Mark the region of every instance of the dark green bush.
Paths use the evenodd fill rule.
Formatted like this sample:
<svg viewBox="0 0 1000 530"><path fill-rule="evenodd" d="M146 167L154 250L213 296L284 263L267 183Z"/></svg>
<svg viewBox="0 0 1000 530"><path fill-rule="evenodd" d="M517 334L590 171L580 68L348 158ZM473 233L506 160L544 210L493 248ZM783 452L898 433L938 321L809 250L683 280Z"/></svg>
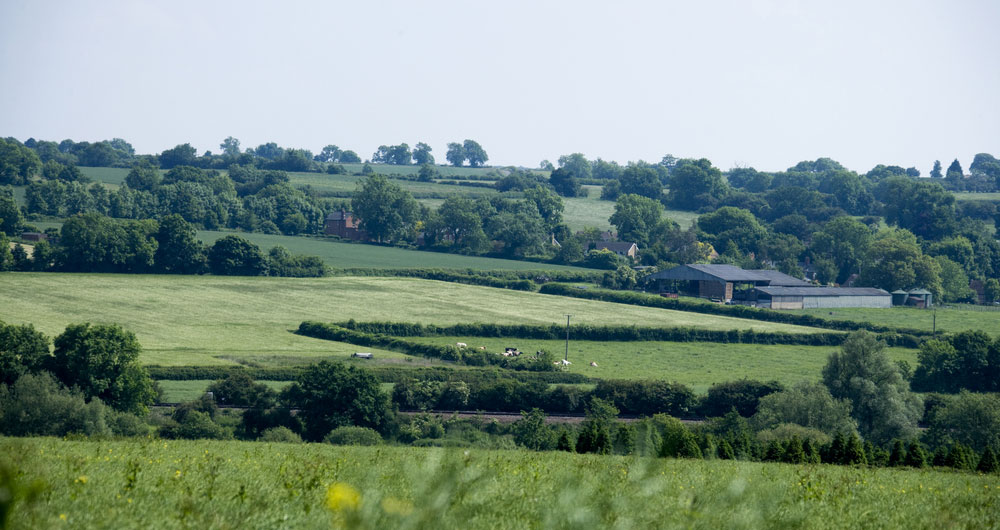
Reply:
<svg viewBox="0 0 1000 530"><path fill-rule="evenodd" d="M335 445L354 445L369 446L382 444L383 440L377 431L369 428L352 426L342 426L333 430L324 437L324 443L329 443Z"/></svg>

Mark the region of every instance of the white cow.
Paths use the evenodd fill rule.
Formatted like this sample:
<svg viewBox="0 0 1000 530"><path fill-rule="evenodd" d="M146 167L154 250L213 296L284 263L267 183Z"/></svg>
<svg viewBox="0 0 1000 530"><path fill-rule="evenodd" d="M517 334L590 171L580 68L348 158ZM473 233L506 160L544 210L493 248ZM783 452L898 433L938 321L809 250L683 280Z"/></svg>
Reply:
<svg viewBox="0 0 1000 530"><path fill-rule="evenodd" d="M591 362L590 365L592 367L598 367L598 364L595 362Z"/></svg>
<svg viewBox="0 0 1000 530"><path fill-rule="evenodd" d="M467 346L467 344L462 342L457 342L456 345L459 348L466 348Z"/></svg>
<svg viewBox="0 0 1000 530"><path fill-rule="evenodd" d="M573 364L571 362L565 359L558 362L564 366Z"/></svg>

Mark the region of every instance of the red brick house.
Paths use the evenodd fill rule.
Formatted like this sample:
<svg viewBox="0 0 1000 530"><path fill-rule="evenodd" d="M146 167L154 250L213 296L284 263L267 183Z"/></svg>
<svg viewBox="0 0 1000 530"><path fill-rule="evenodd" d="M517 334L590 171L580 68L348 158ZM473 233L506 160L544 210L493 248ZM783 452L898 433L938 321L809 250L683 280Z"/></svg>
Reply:
<svg viewBox="0 0 1000 530"><path fill-rule="evenodd" d="M324 231L325 235L332 235L337 236L343 239L348 239L358 241L367 241L368 237L367 233L359 228L359 222L352 212L348 212L342 209L339 211L328 214L325 220Z"/></svg>

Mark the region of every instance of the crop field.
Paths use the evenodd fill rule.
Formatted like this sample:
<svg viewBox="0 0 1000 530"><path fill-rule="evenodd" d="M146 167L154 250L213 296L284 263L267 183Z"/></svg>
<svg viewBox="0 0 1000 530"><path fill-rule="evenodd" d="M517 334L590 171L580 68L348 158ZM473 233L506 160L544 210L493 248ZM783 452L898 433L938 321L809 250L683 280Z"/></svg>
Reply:
<svg viewBox="0 0 1000 530"><path fill-rule="evenodd" d="M840 348L832 346L727 344L692 342L627 342L575 341L571 338L569 344L569 371L600 379L654 379L681 382L703 395L711 384L739 379L776 380L789 386L798 382L819 380L830 353ZM490 352L502 352L505 347L515 347L528 354L541 350L546 350L561 359L565 353L565 342L560 340L504 339L480 337L409 337L411 341L442 345L463 342L474 348L484 345ZM888 348L887 352L892 360L906 360L913 368L917 365L916 350L901 348ZM597 367L590 366L590 362L597 362Z"/></svg>
<svg viewBox="0 0 1000 530"><path fill-rule="evenodd" d="M958 201L1000 201L1000 193L995 192L991 193L981 193L959 192L954 192L953 194Z"/></svg>
<svg viewBox="0 0 1000 530"><path fill-rule="evenodd" d="M197 237L208 246L226 235L236 235L253 242L265 252L275 246L283 246L294 253L318 256L329 266L335 268L375 268L394 269L427 268L493 270L561 270L594 271L590 269L554 264L425 251L412 250L393 247L351 243L330 239L255 233L212 231L199 231Z"/></svg>
<svg viewBox="0 0 1000 530"><path fill-rule="evenodd" d="M0 439L0 463L12 469L14 492L34 486L39 495L13 505L12 528L300 528L339 527L362 528L711 528L992 528L1000 524L996 501L1000 477L965 473L723 461L683 460L506 451L388 447L337 447L329 445L199 441L66 441L50 438Z"/></svg>
<svg viewBox="0 0 1000 530"><path fill-rule="evenodd" d="M1000 335L1000 311L987 307L954 305L956 306L939 307L935 310L922 309L909 307L894 307L889 309L853 308L791 310L792 313L808 314L828 319L862 321L878 324L931 331L934 327L936 313L936 327L937 331L954 332L972 329L981 330L995 336Z"/></svg>
<svg viewBox="0 0 1000 530"><path fill-rule="evenodd" d="M561 322L569 312L576 323L672 326L687 326L711 329L752 329L763 331L813 332L813 328L568 298L516 291L408 278L336 277L308 279L291 278L41 273L0 273L0 319L10 323L31 323L51 337L61 333L67 324L82 322L119 323L136 334L144 349L141 361L147 364L176 365L232 364L239 357L286 356L308 358L348 355L358 350L353 346L299 336L292 333L303 320L340 321L352 318L362 321L406 321L441 324L480 322L552 324Z"/></svg>

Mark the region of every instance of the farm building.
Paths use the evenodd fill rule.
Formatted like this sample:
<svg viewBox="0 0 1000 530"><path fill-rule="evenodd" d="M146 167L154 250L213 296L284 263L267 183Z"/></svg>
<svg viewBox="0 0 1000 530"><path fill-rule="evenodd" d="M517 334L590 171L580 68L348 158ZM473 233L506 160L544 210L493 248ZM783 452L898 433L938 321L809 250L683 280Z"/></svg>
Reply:
<svg viewBox="0 0 1000 530"><path fill-rule="evenodd" d="M765 308L778 309L840 308L850 307L889 308L892 304L891 294L881 289L873 288L839 287L798 287L766 286L754 288L755 297L754 305Z"/></svg>
<svg viewBox="0 0 1000 530"><path fill-rule="evenodd" d="M765 286L807 287L811 284L774 270L747 270L730 265L690 264L681 265L665 271L661 271L647 277L647 281L653 281L661 292L671 292L712 299L728 302L733 301L746 301L754 287Z"/></svg>
<svg viewBox="0 0 1000 530"><path fill-rule="evenodd" d="M778 309L822 308L827 307L870 307L875 308L892 307L892 296L882 289L843 287L817 287L810 283L773 270L746 270L730 265L714 265L694 264L680 266L653 274L647 279L654 282L661 292L678 293L726 302Z"/></svg>

